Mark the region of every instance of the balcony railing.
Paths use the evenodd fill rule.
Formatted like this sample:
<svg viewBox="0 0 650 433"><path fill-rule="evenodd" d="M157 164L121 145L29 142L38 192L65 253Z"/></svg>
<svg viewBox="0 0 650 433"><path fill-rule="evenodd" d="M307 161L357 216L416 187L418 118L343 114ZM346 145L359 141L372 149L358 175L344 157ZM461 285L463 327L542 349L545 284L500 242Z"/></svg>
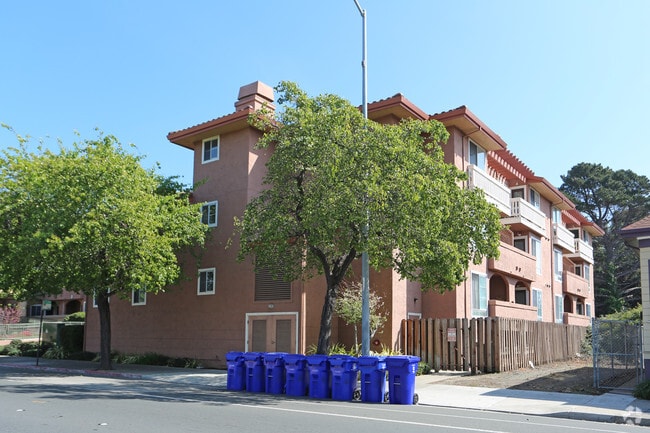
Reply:
<svg viewBox="0 0 650 433"><path fill-rule="evenodd" d="M580 315L571 313L564 312L563 315L563 320L564 324L568 325L587 326L591 326L592 318L584 315Z"/></svg>
<svg viewBox="0 0 650 433"><path fill-rule="evenodd" d="M569 254L565 255L569 258L578 258L592 264L594 263L593 254L593 247L586 242L580 239L574 238L574 253Z"/></svg>
<svg viewBox="0 0 650 433"><path fill-rule="evenodd" d="M537 307L519 304L511 302L495 300L488 300L488 313L489 317L497 317L535 321L537 320Z"/></svg>
<svg viewBox="0 0 650 433"><path fill-rule="evenodd" d="M553 227L554 232L553 241L554 245L558 246L567 251L571 253L575 252L574 243L575 239L573 233L566 228L560 224L554 222Z"/></svg>
<svg viewBox="0 0 650 433"><path fill-rule="evenodd" d="M485 197L487 201L495 205L502 214L510 215L511 210L510 199L511 193L509 188L490 176L475 165L470 165L468 169L469 183L470 188L479 188L485 192Z"/></svg>
<svg viewBox="0 0 650 433"><path fill-rule="evenodd" d="M562 282L563 286L563 292L569 294L585 297L589 295L589 282L585 279L572 272L565 270L563 273L563 278Z"/></svg>
<svg viewBox="0 0 650 433"><path fill-rule="evenodd" d="M547 237L546 222L547 219L545 214L522 198L511 198L511 217L503 218L501 222L505 225L522 225L542 236Z"/></svg>
<svg viewBox="0 0 650 433"><path fill-rule="evenodd" d="M499 250L500 254L499 259L488 259L488 269L529 281L534 281L536 277L536 261L535 257L511 245L501 242Z"/></svg>

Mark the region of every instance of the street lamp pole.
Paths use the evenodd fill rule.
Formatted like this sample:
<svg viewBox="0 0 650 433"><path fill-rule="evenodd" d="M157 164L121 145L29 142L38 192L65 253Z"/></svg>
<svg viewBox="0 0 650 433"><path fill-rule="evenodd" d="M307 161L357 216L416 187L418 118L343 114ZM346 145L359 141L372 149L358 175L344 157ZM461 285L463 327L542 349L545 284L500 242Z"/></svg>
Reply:
<svg viewBox="0 0 650 433"><path fill-rule="evenodd" d="M370 321L369 288L369 261L366 249L362 253L362 344L362 356L369 356L370 336ZM360 5L358 0L354 0L357 8L362 18L362 107L364 119L368 119L367 84L367 52L366 11ZM365 223L364 230L364 235L367 240L368 234L368 222Z"/></svg>

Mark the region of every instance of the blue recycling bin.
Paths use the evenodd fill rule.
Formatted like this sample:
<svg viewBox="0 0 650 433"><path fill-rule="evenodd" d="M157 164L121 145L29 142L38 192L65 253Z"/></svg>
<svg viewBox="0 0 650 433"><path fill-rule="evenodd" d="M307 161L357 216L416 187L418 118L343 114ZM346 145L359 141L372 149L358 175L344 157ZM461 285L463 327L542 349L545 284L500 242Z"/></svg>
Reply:
<svg viewBox="0 0 650 433"><path fill-rule="evenodd" d="M361 394L361 401L365 402L380 403L384 403L386 392L386 358L374 356L363 356L358 358L360 374Z"/></svg>
<svg viewBox="0 0 650 433"><path fill-rule="evenodd" d="M330 373L328 355L307 355L307 362L309 374L309 389L308 394L310 398L325 399L330 398Z"/></svg>
<svg viewBox="0 0 650 433"><path fill-rule="evenodd" d="M390 356L386 358L386 365L388 370L389 380L389 402L392 404L398 404L411 405L417 402L415 395L415 381L418 365L420 358L416 356Z"/></svg>
<svg viewBox="0 0 650 433"><path fill-rule="evenodd" d="M227 390L241 391L245 389L246 379L246 373L245 364L242 352L236 352L232 351L227 353L226 352L227 374Z"/></svg>
<svg viewBox="0 0 650 433"><path fill-rule="evenodd" d="M331 374L331 399L341 401L349 401L353 399L354 390L357 382L358 368L358 363L357 358L345 355L334 355L329 357L329 361Z"/></svg>
<svg viewBox="0 0 650 433"><path fill-rule="evenodd" d="M246 390L250 392L265 392L265 385L263 353L257 352L245 352L243 356L246 367Z"/></svg>
<svg viewBox="0 0 650 433"><path fill-rule="evenodd" d="M286 395L290 396L301 397L305 396L307 393L307 360L305 355L299 354L288 354L284 356L285 369Z"/></svg>
<svg viewBox="0 0 650 433"><path fill-rule="evenodd" d="M285 385L285 365L284 356L287 354L283 352L272 352L268 353L264 353L263 356L265 367L265 375L266 383L265 381L266 392L272 394L280 394L284 393Z"/></svg>

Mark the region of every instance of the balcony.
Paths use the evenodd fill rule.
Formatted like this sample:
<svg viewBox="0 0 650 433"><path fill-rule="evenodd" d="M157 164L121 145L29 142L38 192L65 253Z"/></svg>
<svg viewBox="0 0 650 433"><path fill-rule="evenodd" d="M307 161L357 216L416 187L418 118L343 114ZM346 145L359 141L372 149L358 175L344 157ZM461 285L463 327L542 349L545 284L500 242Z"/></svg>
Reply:
<svg viewBox="0 0 650 433"><path fill-rule="evenodd" d="M534 281L537 275L536 268L536 259L531 255L511 245L501 242L499 247L500 255L499 259L488 259L488 269L494 271L519 278L528 281Z"/></svg>
<svg viewBox="0 0 650 433"><path fill-rule="evenodd" d="M510 200L511 204L511 210L510 217L502 218L502 224L511 226L511 230L515 231L524 230L529 230L534 232L541 236L547 237L546 223L547 219L545 214L522 198L513 198Z"/></svg>
<svg viewBox="0 0 650 433"><path fill-rule="evenodd" d="M493 300L488 300L488 313L489 317L500 317L533 321L537 321L537 307L519 304L512 302Z"/></svg>
<svg viewBox="0 0 650 433"><path fill-rule="evenodd" d="M578 296L583 297L587 297L589 293L589 282L585 279L572 272L565 270L563 273L563 279L562 284L564 293Z"/></svg>
<svg viewBox="0 0 650 433"><path fill-rule="evenodd" d="M584 315L580 315L572 313L565 312L563 315L563 323L569 325L574 325L588 327L586 326L591 326L592 318Z"/></svg>
<svg viewBox="0 0 650 433"><path fill-rule="evenodd" d="M553 244L559 247L568 252L573 253L575 250L574 240L575 240L573 233L566 228L560 224L554 222L553 227L554 234L553 239Z"/></svg>
<svg viewBox="0 0 650 433"><path fill-rule="evenodd" d="M568 258L575 259L579 259L587 262L592 264L594 263L593 254L593 247L586 242L580 239L574 238L574 253L568 254L565 256Z"/></svg>
<svg viewBox="0 0 650 433"><path fill-rule="evenodd" d="M486 200L495 205L502 214L510 215L511 210L510 199L511 194L510 189L490 176L475 165L470 165L468 169L469 183L469 188L478 188L484 191Z"/></svg>

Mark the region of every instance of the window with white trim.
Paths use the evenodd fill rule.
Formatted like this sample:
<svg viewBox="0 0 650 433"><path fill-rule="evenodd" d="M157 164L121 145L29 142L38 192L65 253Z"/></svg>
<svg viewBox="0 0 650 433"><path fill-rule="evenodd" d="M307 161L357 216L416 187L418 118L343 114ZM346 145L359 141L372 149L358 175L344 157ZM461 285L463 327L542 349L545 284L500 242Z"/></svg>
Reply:
<svg viewBox="0 0 650 433"><path fill-rule="evenodd" d="M555 322L558 323L563 323L563 316L564 318L563 311L564 307L563 302L563 296L561 295L556 295L554 296L555 302Z"/></svg>
<svg viewBox="0 0 650 433"><path fill-rule="evenodd" d="M583 301L579 300L576 303L576 314L581 315L585 315Z"/></svg>
<svg viewBox="0 0 650 433"><path fill-rule="evenodd" d="M213 202L208 202L202 205L202 222L210 227L216 227L217 225L218 205L218 201L211 201Z"/></svg>
<svg viewBox="0 0 650 433"><path fill-rule="evenodd" d="M525 305L530 305L529 302L529 293L528 288L522 286L519 286L515 287L515 302L516 304Z"/></svg>
<svg viewBox="0 0 650 433"><path fill-rule="evenodd" d="M537 309L537 320L539 321L543 320L543 307L542 290L533 288L532 291L532 306L536 307Z"/></svg>
<svg viewBox="0 0 650 433"><path fill-rule="evenodd" d="M137 306L146 305L146 291L142 289L133 289L132 291L131 300L132 306Z"/></svg>
<svg viewBox="0 0 650 433"><path fill-rule="evenodd" d="M531 236L531 253L536 259L536 269L537 275L542 275L542 255L541 240L535 236Z"/></svg>
<svg viewBox="0 0 650 433"><path fill-rule="evenodd" d="M486 168L486 154L485 150L475 143L469 139L469 163L474 165L483 170L487 169Z"/></svg>
<svg viewBox="0 0 650 433"><path fill-rule="evenodd" d="M583 277L586 281L587 279L589 291L591 290L591 269L590 264L586 263L584 265L584 273Z"/></svg>
<svg viewBox="0 0 650 433"><path fill-rule="evenodd" d="M215 280L216 272L215 268L209 268L205 269L200 269L198 274L197 291L197 295L211 295L215 293Z"/></svg>
<svg viewBox="0 0 650 433"><path fill-rule="evenodd" d="M487 276L483 274L472 273L471 283L472 285L472 317L487 317L488 313L487 308L487 301L488 297L487 288Z"/></svg>
<svg viewBox="0 0 650 433"><path fill-rule="evenodd" d="M518 187L520 188L513 188L511 191L511 198L522 198L522 200L525 196L525 191L523 187Z"/></svg>
<svg viewBox="0 0 650 433"><path fill-rule="evenodd" d="M554 272L555 280L558 281L562 281L563 265L563 258L562 251L556 248L555 247L553 251L554 267Z"/></svg>
<svg viewBox="0 0 650 433"><path fill-rule="evenodd" d="M561 211L560 209L556 207L552 207L552 221L557 224L560 225L562 221L561 215Z"/></svg>
<svg viewBox="0 0 650 433"><path fill-rule="evenodd" d="M586 316L588 317L592 317L592 310L591 312L592 307L591 304L587 303L586 305L585 303L586 312Z"/></svg>
<svg viewBox="0 0 650 433"><path fill-rule="evenodd" d="M531 188L529 194L529 198L530 198L529 202L535 207L540 210L541 204L541 200L540 195L538 192Z"/></svg>
<svg viewBox="0 0 650 433"><path fill-rule="evenodd" d="M202 151L202 163L205 163L217 160L219 160L220 146L220 137L216 136L203 140Z"/></svg>
<svg viewBox="0 0 650 433"><path fill-rule="evenodd" d="M513 241L513 245L514 247L523 251L526 252L528 251L528 247L527 243L528 239L527 237L515 237Z"/></svg>

